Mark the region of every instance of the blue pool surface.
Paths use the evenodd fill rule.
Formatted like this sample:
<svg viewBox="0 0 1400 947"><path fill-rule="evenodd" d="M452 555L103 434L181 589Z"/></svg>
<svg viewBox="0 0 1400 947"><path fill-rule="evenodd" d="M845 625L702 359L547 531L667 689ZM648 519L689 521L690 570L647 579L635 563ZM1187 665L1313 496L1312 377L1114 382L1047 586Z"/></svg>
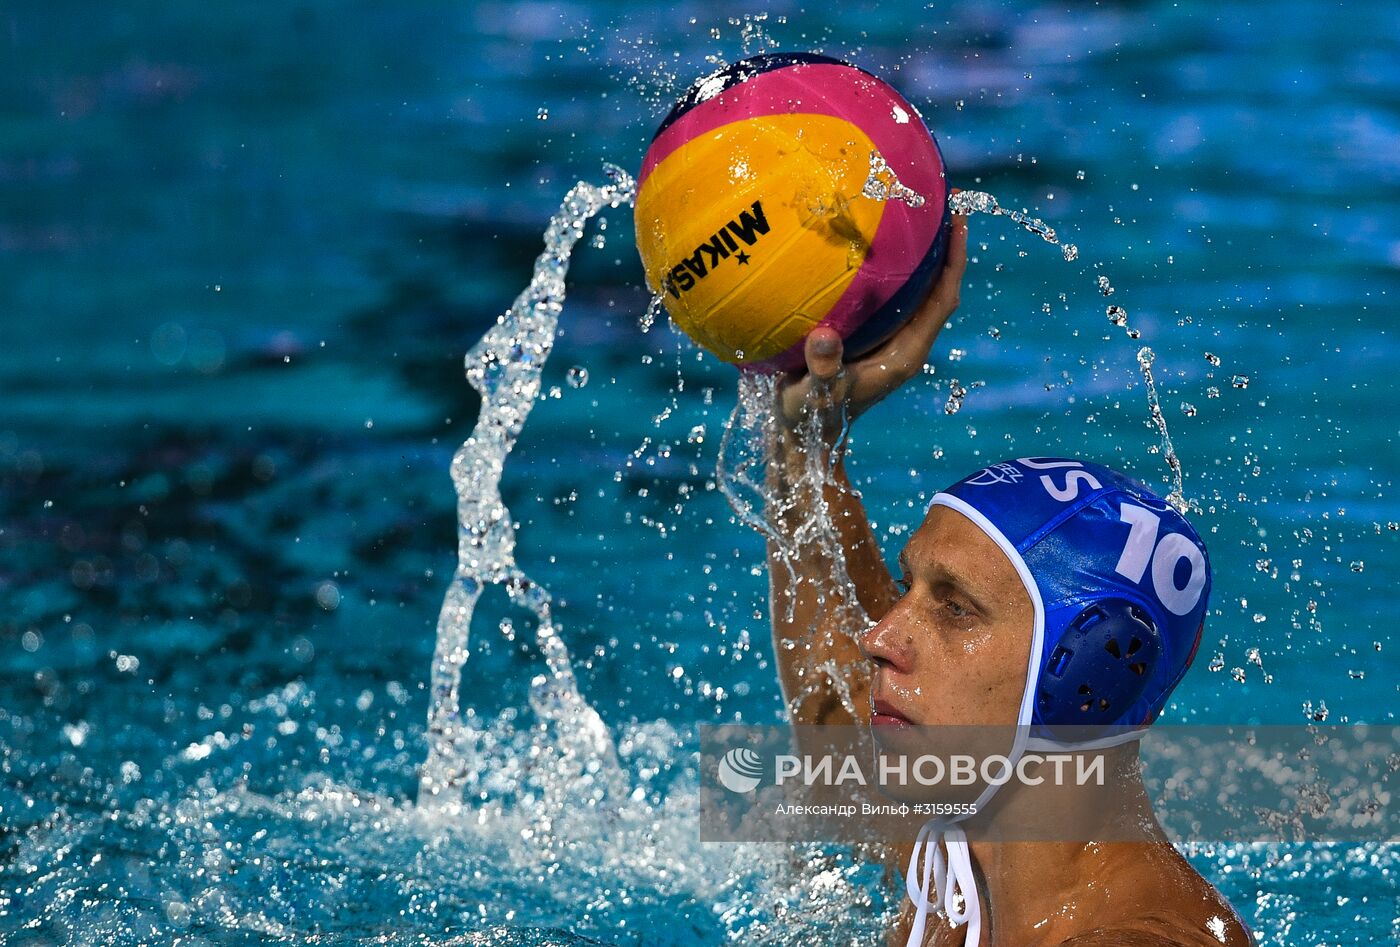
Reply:
<svg viewBox="0 0 1400 947"><path fill-rule="evenodd" d="M520 525L520 564L552 590L583 694L613 730L631 795L601 817L522 762L550 735L534 730L526 693L542 662L530 634L503 635L504 596L485 597L462 687L484 736L467 817L443 820L415 808L435 626L456 549L450 458L476 416L461 357L527 281L545 222L574 180L600 180L603 160L635 169L656 122L691 79L772 42L849 58L898 85L937 133L954 181L1045 217L1081 248L1076 263L998 220L977 217L962 309L936 346L932 371L856 424L852 467L892 557L938 487L1003 456L1083 453L1160 484L1165 474L1134 353L1150 343L1169 424L1216 568L1212 609L1198 659L1165 716L1173 722L1395 723L1400 674L1395 311L1400 277L1400 7L1382 2L837 5L607 2L79 3L59 0L0 8L0 812L0 941L11 944L665 944L871 942L889 894L869 871L837 861L826 900L814 897L782 855L698 844L692 730L700 722L779 720L759 538L735 523L713 483L718 437L734 402L735 374L666 327L637 328L647 301L626 208L606 212L576 256L561 336L502 490ZM1393 845L1202 846L1191 857L1269 945L1400 944L1400 860ZM1106 319L1095 276L1106 273L1143 339L1134 343ZM944 413L953 379L970 390L959 413Z"/></svg>

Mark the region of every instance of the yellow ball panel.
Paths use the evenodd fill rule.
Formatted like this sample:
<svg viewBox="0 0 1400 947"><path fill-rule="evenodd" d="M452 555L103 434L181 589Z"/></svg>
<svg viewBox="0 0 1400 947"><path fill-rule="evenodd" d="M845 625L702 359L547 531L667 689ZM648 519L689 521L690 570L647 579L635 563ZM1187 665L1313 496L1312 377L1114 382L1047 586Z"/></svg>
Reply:
<svg viewBox="0 0 1400 947"><path fill-rule="evenodd" d="M785 114L755 117L719 127L684 144L655 167L642 186L636 209L639 248L649 285L663 293L668 312L682 330L724 360L742 363L767 359L798 343L830 310L862 266L883 214L884 204L861 197L874 145L856 125L827 115Z"/></svg>

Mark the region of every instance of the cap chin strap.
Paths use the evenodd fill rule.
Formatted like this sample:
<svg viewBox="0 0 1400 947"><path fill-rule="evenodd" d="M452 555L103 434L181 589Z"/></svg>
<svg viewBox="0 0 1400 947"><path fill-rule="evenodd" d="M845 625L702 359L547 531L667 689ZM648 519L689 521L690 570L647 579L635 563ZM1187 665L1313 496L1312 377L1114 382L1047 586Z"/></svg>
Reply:
<svg viewBox="0 0 1400 947"><path fill-rule="evenodd" d="M934 819L924 824L917 837L906 873L906 891L916 910L906 947L921 947L930 913L939 902L952 927L968 924L963 947L979 947L981 934L981 901L965 831L953 821ZM1108 748L1139 740L1145 735L1145 728L1094 740L1072 743L1032 737L1014 752L1017 761L1026 750L1045 752L1085 751ZM999 787L990 784L979 797L976 807L984 806Z"/></svg>
<svg viewBox="0 0 1400 947"><path fill-rule="evenodd" d="M1030 737L1026 742L1025 749L1040 752L1084 752L1111 748L1142 740L1146 735L1148 728L1144 725L1135 729L1124 729L1099 738L1077 741L1061 741L1046 737Z"/></svg>
<svg viewBox="0 0 1400 947"><path fill-rule="evenodd" d="M923 941L929 914L934 905L928 897L931 890L941 902L944 912L953 926L968 924L964 947L979 947L981 931L981 905L965 834L957 825L932 819L922 827L915 844L906 876L906 891L916 910L906 947L920 947ZM922 854L922 871L918 873Z"/></svg>

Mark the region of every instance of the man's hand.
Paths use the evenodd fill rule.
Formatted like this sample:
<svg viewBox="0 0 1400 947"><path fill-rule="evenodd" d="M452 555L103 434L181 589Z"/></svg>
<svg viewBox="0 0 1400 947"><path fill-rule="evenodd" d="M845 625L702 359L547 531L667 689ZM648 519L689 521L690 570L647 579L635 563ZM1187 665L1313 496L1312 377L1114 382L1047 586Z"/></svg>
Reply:
<svg viewBox="0 0 1400 947"><path fill-rule="evenodd" d="M944 270L913 317L879 348L853 362L843 363L843 344L839 333L829 328L817 328L810 333L805 342L806 373L793 373L780 383L777 400L778 415L787 429L794 428L809 410L822 412L825 429L831 430L838 421L843 405L848 421L855 418L919 373L926 362L935 339L960 302L960 288L967 261L967 217L954 216Z"/></svg>

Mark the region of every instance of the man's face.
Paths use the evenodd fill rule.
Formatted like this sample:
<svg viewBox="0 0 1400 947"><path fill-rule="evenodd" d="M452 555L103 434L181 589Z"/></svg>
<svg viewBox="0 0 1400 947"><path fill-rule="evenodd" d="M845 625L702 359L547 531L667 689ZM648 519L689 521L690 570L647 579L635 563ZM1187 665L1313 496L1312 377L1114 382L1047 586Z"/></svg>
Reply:
<svg viewBox="0 0 1400 947"><path fill-rule="evenodd" d="M872 722L878 730L905 722L923 726L976 725L1016 725L1025 685L1034 618L1032 601L1010 560L980 528L962 514L948 507L934 506L900 555L905 594L885 617L861 638L862 649L875 665L872 696L876 712Z"/></svg>

